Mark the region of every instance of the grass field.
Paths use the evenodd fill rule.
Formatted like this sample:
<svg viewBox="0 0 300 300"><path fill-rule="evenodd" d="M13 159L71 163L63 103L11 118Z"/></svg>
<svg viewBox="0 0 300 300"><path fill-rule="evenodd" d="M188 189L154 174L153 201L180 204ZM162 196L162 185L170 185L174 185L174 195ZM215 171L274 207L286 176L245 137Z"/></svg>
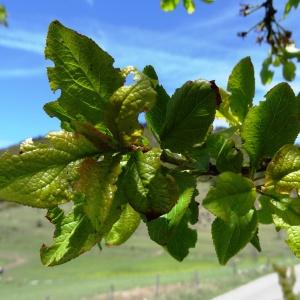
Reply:
<svg viewBox="0 0 300 300"><path fill-rule="evenodd" d="M192 250L190 256L182 263L177 262L166 254L163 249L149 240L145 227L142 225L131 240L119 248L104 248L101 253L97 248L75 260L61 266L48 268L42 266L39 257L39 248L41 244L50 242L53 229L43 217L44 211L23 207L13 207L0 212L0 265L4 266L4 273L0 280L0 299L11 300L18 300L107 299L124 299L116 293L114 297L98 295L108 293L112 288L116 291L125 290L141 287L139 295L135 298L133 296L125 299L144 299L142 293L153 295L149 299L159 291L162 299L198 299L201 293L201 299L205 300L261 275L269 270L267 257L272 261L283 261L291 263L295 261L287 248L272 228L265 228L261 231L263 251L261 255L257 256L253 247L249 246L231 263L225 267L220 267L217 262L208 228L199 226L199 240L196 248ZM160 290L153 288L150 293L148 287L159 285ZM163 291L166 285L169 289L166 296Z"/></svg>

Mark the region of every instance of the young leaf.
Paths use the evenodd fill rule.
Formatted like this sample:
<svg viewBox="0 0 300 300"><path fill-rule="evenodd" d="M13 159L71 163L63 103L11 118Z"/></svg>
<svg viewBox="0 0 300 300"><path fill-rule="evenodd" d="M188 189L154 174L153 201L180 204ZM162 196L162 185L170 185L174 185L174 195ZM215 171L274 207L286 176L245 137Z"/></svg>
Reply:
<svg viewBox="0 0 300 300"><path fill-rule="evenodd" d="M291 61L286 61L283 65L283 70L282 68L283 74L283 76L285 80L289 81L293 81L295 79L296 73L296 65Z"/></svg>
<svg viewBox="0 0 300 300"><path fill-rule="evenodd" d="M131 206L138 212L145 215L148 220L154 219L170 211L170 209L174 206L178 199L178 194L177 185L174 178L161 166L160 159L161 151L157 149L154 149L146 153L138 151L132 154L126 166L125 173L125 182L124 186L125 194Z"/></svg>
<svg viewBox="0 0 300 300"><path fill-rule="evenodd" d="M294 189L300 189L300 151L297 146L288 144L284 146L277 152L268 166L266 173L266 181L265 186L267 187L274 186L276 191L280 193L288 194Z"/></svg>
<svg viewBox="0 0 300 300"><path fill-rule="evenodd" d="M284 196L278 194L273 191L268 191L265 195L260 197L259 201L261 205L261 209L258 211L259 215L260 221L262 220L264 224L270 224L274 222L274 217L279 217L287 224L292 226L296 226L300 225L300 216L299 212L300 204L300 198L291 198Z"/></svg>
<svg viewBox="0 0 300 300"><path fill-rule="evenodd" d="M192 14L195 10L195 4L193 0L183 0L183 3L185 8L189 14Z"/></svg>
<svg viewBox="0 0 300 300"><path fill-rule="evenodd" d="M116 197L117 183L118 177L121 173L120 156L109 157L105 155L102 161L97 161L91 158L85 160L81 165L79 169L79 173L80 177L75 187L76 191L82 194L82 197L86 202L83 208L85 213L89 218L93 226L100 235L104 235L110 230L112 226L118 219L121 213L121 205L124 200L118 195Z"/></svg>
<svg viewBox="0 0 300 300"><path fill-rule="evenodd" d="M229 222L226 222L219 218L216 218L212 225L212 236L215 248L218 258L220 264L225 265L231 257L235 255L249 243L254 237L257 231L257 216L255 211L251 210L246 215L242 217L238 217L233 215Z"/></svg>
<svg viewBox="0 0 300 300"><path fill-rule="evenodd" d="M239 126L240 124L239 118L233 114L233 113L231 110L230 104L230 99L231 93L228 92L221 88L219 89L221 98L221 102L218 108L217 107L216 118L219 119L224 119L232 126Z"/></svg>
<svg viewBox="0 0 300 300"><path fill-rule="evenodd" d="M5 200L19 203L35 207L48 208L69 201L73 198L73 192L74 182L78 175L78 168L83 158L93 156L100 151L81 135L60 131L62 132L50 133L43 143L34 143L29 140L21 144L20 155L15 155L8 153L3 154L0 158L0 198Z"/></svg>
<svg viewBox="0 0 300 300"><path fill-rule="evenodd" d="M137 144L142 135L143 131L138 121L138 117L141 112L150 110L155 103L156 99L155 82L145 75L132 68L129 68L123 72L127 74L132 73L135 75L134 79L136 82L129 86L124 86L118 89L112 96L109 101L109 104L106 113L106 124L117 140L122 144L126 146L133 144Z"/></svg>
<svg viewBox="0 0 300 300"><path fill-rule="evenodd" d="M179 3L180 0L161 0L160 2L162 10L167 11L167 12L172 11L176 8ZM195 5L194 0L183 0L183 3L185 8L189 14L193 13L195 10ZM201 0L205 3L209 4L214 2L214 0Z"/></svg>
<svg viewBox="0 0 300 300"><path fill-rule="evenodd" d="M258 228L254 236L250 242L251 242L251 243L258 252L261 252L262 250L260 243L260 240L258 234Z"/></svg>
<svg viewBox="0 0 300 300"><path fill-rule="evenodd" d="M300 99L296 98L293 91L287 83L281 83L270 90L266 95L266 101L260 102L259 106L253 107L249 112L242 127L242 137L245 142L244 146L250 157L253 168L256 168L261 159L266 158L271 158L283 145L294 142L299 132L300 125L299 114L299 109Z"/></svg>
<svg viewBox="0 0 300 300"><path fill-rule="evenodd" d="M160 136L162 147L169 149L174 152L184 152L189 150L196 145L204 142L211 127L215 114L218 94L217 93L217 88L213 87L211 82L200 80L195 81L190 81L186 83L179 89L177 89L168 105L167 110L166 120Z"/></svg>
<svg viewBox="0 0 300 300"><path fill-rule="evenodd" d="M240 172L242 168L243 159L243 155L241 151L235 147L235 143L231 140L227 140L223 145L224 145L217 157L216 164L217 169L221 172L231 171L232 172Z"/></svg>
<svg viewBox="0 0 300 300"><path fill-rule="evenodd" d="M161 0L160 2L161 8L165 11L171 11L175 9L179 3L180 0Z"/></svg>
<svg viewBox="0 0 300 300"><path fill-rule="evenodd" d="M89 219L85 214L82 207L82 203L77 203L69 214L65 215L62 209L55 207L50 209L47 214L49 221L55 225L54 241L52 245L48 247L44 245L40 249L42 263L47 266L52 266L62 264L74 258L91 249L95 244L101 240L92 225Z"/></svg>
<svg viewBox="0 0 300 300"><path fill-rule="evenodd" d="M157 99L154 106L153 106L151 110L146 113L147 126L152 132L158 141L159 141L159 135L160 135L166 118L167 106L171 99L170 97L165 90L162 85L157 85L156 87ZM147 76L153 80L158 80L158 78L152 66L146 66L143 71Z"/></svg>
<svg viewBox="0 0 300 300"><path fill-rule="evenodd" d="M48 75L51 88L54 91L61 89L61 96L57 101L49 103L45 106L46 112L52 117L57 117L62 121L69 121L80 118L83 118L90 123L95 124L103 122L103 112L105 109L107 100L117 89L123 85L124 79L119 69L113 67L114 60L111 56L100 48L92 40L65 27L57 21L50 23L47 39L47 43L45 51L46 58L51 59L56 66L48 68Z"/></svg>
<svg viewBox="0 0 300 300"><path fill-rule="evenodd" d="M231 134L230 138L225 137L221 132L212 134L208 137L206 142L206 146L211 158L215 160L215 164L219 172L224 172L229 171L236 172L240 172L242 167L243 159L243 155L241 151L235 147L235 143L232 138L234 133Z"/></svg>
<svg viewBox="0 0 300 300"><path fill-rule="evenodd" d="M189 248L195 247L197 239L197 232L189 227L188 223L195 224L193 215L198 213L198 206L194 204L193 199L195 195L196 182L194 178L186 174L173 174L178 184L179 190L179 199L177 203L170 212L154 220L147 223L149 235L152 240L165 247L170 254L179 261L181 261L189 254Z"/></svg>
<svg viewBox="0 0 300 300"><path fill-rule="evenodd" d="M286 242L294 254L297 258L300 258L300 226L291 226L285 222L282 218L275 216L274 218L274 222L278 230L279 229L285 229L287 234L287 238Z"/></svg>
<svg viewBox="0 0 300 300"><path fill-rule="evenodd" d="M179 224L176 228L176 230L172 236L170 238L167 243L166 248L170 255L179 261L182 261L189 253L189 249L191 248L195 248L197 241L197 230L195 229L191 229L188 225L190 218L190 213L188 210L187 213L184 215Z"/></svg>
<svg viewBox="0 0 300 300"><path fill-rule="evenodd" d="M246 57L239 62L233 69L228 81L227 90L232 93L229 98L229 105L232 113L242 124L244 120L249 109L252 105L252 103L255 91L255 86L254 69L250 57Z"/></svg>
<svg viewBox="0 0 300 300"><path fill-rule="evenodd" d="M294 199L284 198L279 202L273 200L272 202L273 208L272 206L273 216L273 220L274 218L274 214L279 217L283 219L283 221L289 225L294 226L299 226L300 224L300 216L299 211L296 211L293 207L293 202L298 202L299 205L299 199Z"/></svg>
<svg viewBox="0 0 300 300"><path fill-rule="evenodd" d="M257 212L258 218L259 223L264 224L272 224L273 222L272 213L273 215L273 205L271 200L270 197L262 196L260 196L259 199L260 208Z"/></svg>
<svg viewBox="0 0 300 300"><path fill-rule="evenodd" d="M105 238L106 245L111 246L115 246L120 245L126 242L136 230L138 227L140 223L141 219L140 215L127 203L124 208L119 219L113 226Z"/></svg>
<svg viewBox="0 0 300 300"><path fill-rule="evenodd" d="M289 14L292 8L297 9L300 3L300 0L288 0L286 3L284 12L285 16Z"/></svg>
<svg viewBox="0 0 300 300"><path fill-rule="evenodd" d="M6 26L7 26L7 12L4 6L2 5L0 5L0 24L2 24Z"/></svg>
<svg viewBox="0 0 300 300"><path fill-rule="evenodd" d="M273 79L274 73L274 71L271 71L269 68L272 63L272 56L270 55L263 61L262 68L260 74L261 80L264 85L271 83Z"/></svg>
<svg viewBox="0 0 300 300"><path fill-rule="evenodd" d="M256 198L256 193L255 188L253 182L239 174L234 173L230 172L225 172L217 177L215 185L211 188L206 197L203 201L203 206L212 213L216 216L225 221L229 222L232 216L232 213L236 214L239 217L246 215L253 206Z"/></svg>
<svg viewBox="0 0 300 300"><path fill-rule="evenodd" d="M72 121L71 123L75 131L81 134L97 147L101 153L106 152L117 152L118 148L118 146L117 142L113 137L111 132L105 126L100 123L94 126L94 125L85 121Z"/></svg>

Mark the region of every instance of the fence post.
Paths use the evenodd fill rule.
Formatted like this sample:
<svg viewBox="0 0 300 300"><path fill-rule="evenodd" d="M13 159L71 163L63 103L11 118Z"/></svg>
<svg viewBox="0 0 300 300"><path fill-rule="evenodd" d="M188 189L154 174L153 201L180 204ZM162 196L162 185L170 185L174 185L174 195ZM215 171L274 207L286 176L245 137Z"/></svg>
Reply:
<svg viewBox="0 0 300 300"><path fill-rule="evenodd" d="M108 296L108 300L114 300L114 295L115 289L113 283L110 287L110 291Z"/></svg>
<svg viewBox="0 0 300 300"><path fill-rule="evenodd" d="M197 290L200 289L200 276L199 271L196 271L194 275L194 279L195 287Z"/></svg>
<svg viewBox="0 0 300 300"><path fill-rule="evenodd" d="M160 276L159 273L156 277L156 281L155 292L155 299L158 299L159 298L160 290Z"/></svg>

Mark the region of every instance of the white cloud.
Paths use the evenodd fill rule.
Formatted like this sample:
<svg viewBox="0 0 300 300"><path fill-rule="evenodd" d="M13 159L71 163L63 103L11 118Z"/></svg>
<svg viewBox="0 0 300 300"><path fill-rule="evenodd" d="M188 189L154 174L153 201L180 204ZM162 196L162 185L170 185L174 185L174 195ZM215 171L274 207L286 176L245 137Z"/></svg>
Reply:
<svg viewBox="0 0 300 300"><path fill-rule="evenodd" d="M14 69L0 69L0 79L3 78L3 79L14 78L23 78L40 76L44 74L45 74L45 70L41 68L18 68Z"/></svg>
<svg viewBox="0 0 300 300"><path fill-rule="evenodd" d="M85 1L88 5L93 6L94 4L94 0L85 0Z"/></svg>
<svg viewBox="0 0 300 300"><path fill-rule="evenodd" d="M188 80L200 78L213 79L221 86L226 86L228 76L231 70L238 60L250 54L253 60L256 72L258 99L262 99L263 94L270 88L260 84L259 72L261 67L261 63L266 54L266 49L254 45L249 50L249 42L237 41L233 31L227 32L228 25L236 13L232 10L228 10L218 17L211 20L203 20L195 22L192 26L183 25L176 28L169 28L165 30L152 30L133 27L116 26L100 23L94 19L85 23L85 34L90 36L115 57L117 66L133 65L142 68L148 64L152 64L158 72L161 82L170 92ZM21 30L0 30L0 46L17 49L39 54L43 54L45 43L45 34ZM42 66L40 70L36 69L30 70L25 69L7 70L0 71L0 77L11 77L36 76L44 72ZM212 25L218 25L218 30L211 32ZM299 80L292 84L299 90ZM277 70L276 81L282 79ZM95 1L86 0L91 4Z"/></svg>
<svg viewBox="0 0 300 300"><path fill-rule="evenodd" d="M0 30L0 46L4 47L32 52L32 53L43 54L43 52L45 41L45 37L43 34L24 30L8 29L10 30Z"/></svg>

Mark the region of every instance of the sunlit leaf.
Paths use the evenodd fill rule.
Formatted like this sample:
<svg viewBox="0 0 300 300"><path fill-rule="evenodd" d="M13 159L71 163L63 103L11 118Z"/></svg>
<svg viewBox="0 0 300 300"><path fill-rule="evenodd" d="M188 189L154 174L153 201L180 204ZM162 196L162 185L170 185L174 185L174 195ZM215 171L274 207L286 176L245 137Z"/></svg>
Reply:
<svg viewBox="0 0 300 300"><path fill-rule="evenodd" d="M104 111L109 98L117 89L123 85L124 79L119 69L113 67L114 60L109 54L104 51L94 42L90 39L72 30L65 27L57 21L50 23L47 39L47 43L45 51L46 58L51 59L56 66L48 68L48 75L51 88L54 91L61 89L61 94L58 100L45 105L46 112L51 116L57 117L62 121L70 121L74 119L83 119L93 124L104 122Z"/></svg>
<svg viewBox="0 0 300 300"><path fill-rule="evenodd" d="M231 222L226 222L219 218L215 219L212 225L212 236L217 255L219 260L220 264L225 265L228 261L231 258L235 255L249 243L254 237L257 231L257 216L255 211L251 210L248 214L242 217L238 217L234 216L230 221Z"/></svg>
<svg viewBox="0 0 300 300"><path fill-rule="evenodd" d="M43 208L51 207L69 201L73 199L74 183L78 176L78 169L81 163L84 158L93 156L99 152L96 147L81 135L69 133L63 131L59 132L50 133L43 143L39 142L34 143L30 140L26 141L21 145L20 154L16 155L8 153L3 154L0 158L0 196L3 200L17 202L26 205Z"/></svg>
<svg viewBox="0 0 300 300"><path fill-rule="evenodd" d="M166 119L160 138L163 148L167 148L174 152L182 152L187 151L196 145L204 142L210 129L215 116L217 101L217 93L216 89L212 87L212 83L204 80L198 80L196 81L190 81L184 84L181 88L177 89L167 107Z"/></svg>
<svg viewBox="0 0 300 300"><path fill-rule="evenodd" d="M189 223L193 224L193 215L196 211L197 216L198 209L197 205L193 205L194 201L196 183L193 177L183 174L174 175L179 187L179 199L177 203L170 212L154 220L147 223L149 235L152 240L165 247L168 252L175 258L180 261L184 259L189 254L189 248L195 247L197 239L197 232L193 229L189 228Z"/></svg>
<svg viewBox="0 0 300 300"><path fill-rule="evenodd" d="M211 188L206 197L203 201L203 206L216 216L225 221L229 222L231 217L233 213L240 217L246 215L253 206L256 198L256 194L255 190L254 185L250 180L238 174L230 172L225 172L217 177L215 185Z"/></svg>
<svg viewBox="0 0 300 300"><path fill-rule="evenodd" d="M299 112L299 99L295 96L293 91L287 83L281 83L272 88L266 95L266 100L261 102L258 106L253 107L248 114L243 125L242 132L242 137L245 142L244 146L248 153L251 159L253 167L256 167L260 160L266 158L271 158L283 145L294 142L299 132L300 125Z"/></svg>

